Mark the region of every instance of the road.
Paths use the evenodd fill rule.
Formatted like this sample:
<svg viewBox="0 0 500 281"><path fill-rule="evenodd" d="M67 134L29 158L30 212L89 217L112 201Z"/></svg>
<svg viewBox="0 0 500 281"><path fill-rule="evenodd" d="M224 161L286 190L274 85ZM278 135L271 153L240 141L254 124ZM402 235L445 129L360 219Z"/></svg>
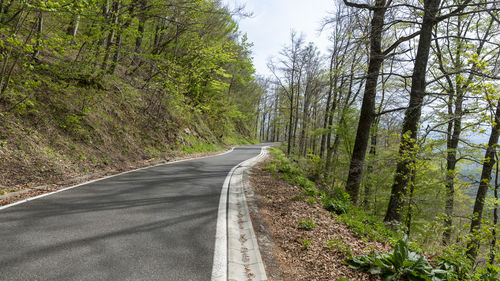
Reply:
<svg viewBox="0 0 500 281"><path fill-rule="evenodd" d="M235 148L231 153L211 157L168 164L131 172L84 185L8 208L0 211L0 280L210 280L213 260L217 215L220 193L224 180L231 168L243 161L259 154L262 145Z"/></svg>

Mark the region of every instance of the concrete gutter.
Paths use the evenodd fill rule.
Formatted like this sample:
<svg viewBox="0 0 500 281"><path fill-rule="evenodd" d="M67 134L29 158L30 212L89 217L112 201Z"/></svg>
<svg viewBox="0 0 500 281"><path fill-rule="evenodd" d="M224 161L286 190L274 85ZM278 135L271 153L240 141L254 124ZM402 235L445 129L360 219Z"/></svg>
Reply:
<svg viewBox="0 0 500 281"><path fill-rule="evenodd" d="M229 193L228 216L228 280L267 280L265 268L260 253L258 244L251 220L244 192L244 185L249 185L248 178L243 176L251 167L263 159L267 153L267 148L263 148L261 153L258 157L251 159L247 162L241 164L239 168L235 170L231 179Z"/></svg>
<svg viewBox="0 0 500 281"><path fill-rule="evenodd" d="M256 237L251 220L244 192L244 185L249 185L248 178L243 176L251 167L263 159L267 153L267 147L263 147L260 154L253 158L243 162L234 168L228 175L228 179L227 230L227 246L226 250L227 258L227 280L233 281L248 280L267 280L265 268L260 253ZM212 275L212 280L225 280L222 273L218 278L213 278L217 276Z"/></svg>

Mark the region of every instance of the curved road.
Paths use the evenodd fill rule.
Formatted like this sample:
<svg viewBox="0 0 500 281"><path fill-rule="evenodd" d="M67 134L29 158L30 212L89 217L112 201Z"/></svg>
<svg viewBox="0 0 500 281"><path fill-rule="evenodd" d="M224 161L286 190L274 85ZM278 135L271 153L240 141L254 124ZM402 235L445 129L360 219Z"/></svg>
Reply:
<svg viewBox="0 0 500 281"><path fill-rule="evenodd" d="M217 216L220 193L225 178L232 167L245 160L258 155L263 145L237 147L232 152L216 156L173 163L136 171L101 180L11 207L0 211L0 280L210 280L213 260Z"/></svg>

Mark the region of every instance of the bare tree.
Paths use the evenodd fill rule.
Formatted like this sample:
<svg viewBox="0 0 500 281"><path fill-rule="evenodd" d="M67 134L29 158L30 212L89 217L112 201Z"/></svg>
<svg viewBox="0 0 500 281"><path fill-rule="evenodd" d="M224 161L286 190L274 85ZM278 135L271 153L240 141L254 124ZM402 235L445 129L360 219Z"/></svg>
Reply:
<svg viewBox="0 0 500 281"><path fill-rule="evenodd" d="M298 36L293 30L290 36L291 44L283 49L281 53L282 58L280 61L280 68L278 69L277 68L272 61L269 62L268 67L275 77L282 90L286 95L289 101L290 108L289 109L287 136L287 154L290 155L295 136L294 132L295 124L294 112L298 110L298 101L300 89L300 78L302 71L301 59L303 48L303 36ZM279 69L284 75L281 78L278 73Z"/></svg>

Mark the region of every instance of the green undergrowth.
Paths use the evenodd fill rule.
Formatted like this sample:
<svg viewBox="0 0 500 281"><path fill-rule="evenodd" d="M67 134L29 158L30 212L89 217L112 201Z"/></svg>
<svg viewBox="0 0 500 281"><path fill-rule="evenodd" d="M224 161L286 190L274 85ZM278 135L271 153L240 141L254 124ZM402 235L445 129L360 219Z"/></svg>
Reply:
<svg viewBox="0 0 500 281"><path fill-rule="evenodd" d="M225 147L222 144L218 143L209 143L201 139L197 138L193 136L187 136L183 139L185 140L185 144L183 144L181 148L184 153L189 154L201 152L212 152L220 150L221 150Z"/></svg>
<svg viewBox="0 0 500 281"><path fill-rule="evenodd" d="M294 162L285 156L285 154L278 148L270 147L271 160L263 169L269 171L275 176L279 176L290 184L298 186L302 188L300 193L291 199L294 200L305 200L308 202L312 201L321 205L327 210L335 214L336 218L351 228L354 234L362 238L374 241L387 242L394 244L397 242L399 236L389 229L377 218L355 207L351 204L349 195L342 190L338 188L331 190L325 190L317 188L315 183L306 177L305 172Z"/></svg>
<svg viewBox="0 0 500 281"><path fill-rule="evenodd" d="M434 281L445 280L449 281L468 280L498 280L499 266L488 265L483 268L473 268L465 255L466 247L462 245L451 245L444 249L429 262L425 257L423 248L418 244L407 239L403 228L391 225L391 229L382 222L381 218L372 215L352 205L348 194L342 188L321 189L308 177L306 172L294 161L286 157L282 150L273 146L270 150L271 159L263 169L271 172L274 177L280 177L290 184L301 187L299 194L291 198L291 200L303 200L310 204L320 204L325 209L331 212L334 218L348 226L357 237L371 241L386 242L393 246L394 250L388 253L373 252L368 255L363 255L352 257L348 250L349 259L345 262L353 268L370 272L372 274L381 276L386 280L425 280ZM312 229L311 219L300 219L298 228L307 229ZM332 241L326 247L331 248L342 248L341 241ZM309 244L303 242L303 248L307 249Z"/></svg>
<svg viewBox="0 0 500 281"><path fill-rule="evenodd" d="M279 173L284 180L293 185L299 186L305 188L315 188L315 183L305 177L304 172L298 166L298 165L285 156L283 152L279 149L275 147L270 147L271 162L263 169L269 171L274 175L276 175Z"/></svg>
<svg viewBox="0 0 500 281"><path fill-rule="evenodd" d="M151 92L138 88L125 78L114 75L92 75L82 71L69 72L64 68L53 65L49 68L42 64L37 66L32 73L24 74L23 81L32 81L27 84L15 80L0 101L0 171L0 194L13 191L9 188L58 182L67 178L109 169L119 170L154 161L197 152L211 152L221 150L230 145L251 143L253 139L246 134L233 129L213 127L201 110L180 103L177 97L171 97L169 103L157 104Z"/></svg>

